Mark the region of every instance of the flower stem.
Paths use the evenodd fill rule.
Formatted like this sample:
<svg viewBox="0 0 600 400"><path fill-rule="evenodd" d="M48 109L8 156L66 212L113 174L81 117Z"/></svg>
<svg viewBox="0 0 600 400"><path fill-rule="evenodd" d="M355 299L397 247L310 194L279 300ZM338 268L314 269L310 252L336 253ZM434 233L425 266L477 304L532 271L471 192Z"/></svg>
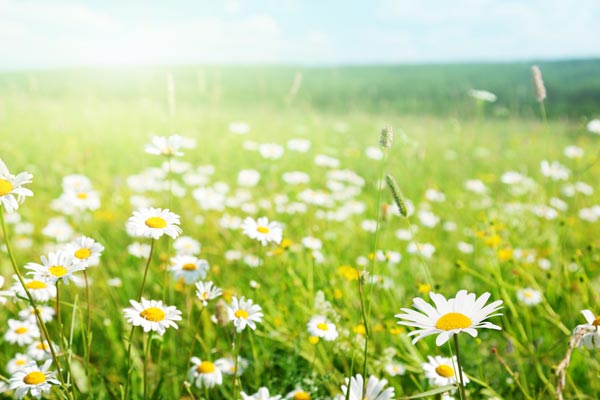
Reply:
<svg viewBox="0 0 600 400"><path fill-rule="evenodd" d="M144 400L147 400L148 396L148 367L152 337L153 331L149 331L145 352L144 354L143 377L143 396Z"/></svg>
<svg viewBox="0 0 600 400"><path fill-rule="evenodd" d="M241 340L242 332L236 332L235 342L234 347L235 345L234 353L235 353L234 376L233 391L233 395L232 399L237 399L237 382L239 374L238 373L238 367L240 351L241 344Z"/></svg>
<svg viewBox="0 0 600 400"><path fill-rule="evenodd" d="M460 381L460 386L459 386L461 397L462 400L467 400L464 384L464 380L463 376L462 365L460 356L459 345L458 336L459 335L455 334L453 335L456 353L458 373Z"/></svg>
<svg viewBox="0 0 600 400"><path fill-rule="evenodd" d="M151 245L149 255L147 260L143 277L142 286L141 284L140 292L138 297L138 301L141 301L143 294L147 278L149 267L152 257L154 248L155 240L156 239L152 238L151 243Z"/></svg>
<svg viewBox="0 0 600 400"><path fill-rule="evenodd" d="M131 351L132 347L133 337L135 326L132 326L130 333L128 342L127 359L127 375L124 393L124 399L126 400L129 395L129 389L131 378L132 369L131 366ZM138 301L141 301L143 294L144 290L150 263L152 258L154 247L155 239L153 238L151 242L150 252L149 253L144 272L143 279L138 298Z"/></svg>
<svg viewBox="0 0 600 400"><path fill-rule="evenodd" d="M88 386L91 392L92 385L91 378L91 371L89 367L90 363L90 358L92 338L91 331L91 312L90 291L88 278L86 269L83 270L86 290L87 319L86 317L86 333L85 337L86 343L86 351L85 366L87 377L88 382Z"/></svg>

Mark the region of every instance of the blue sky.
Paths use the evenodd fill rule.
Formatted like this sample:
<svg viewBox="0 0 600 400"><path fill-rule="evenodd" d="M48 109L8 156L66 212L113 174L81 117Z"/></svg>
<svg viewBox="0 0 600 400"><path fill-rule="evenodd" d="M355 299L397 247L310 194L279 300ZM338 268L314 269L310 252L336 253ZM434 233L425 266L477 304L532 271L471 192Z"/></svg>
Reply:
<svg viewBox="0 0 600 400"><path fill-rule="evenodd" d="M157 1L151 0L110 1L88 0L0 0L0 69L39 68L86 65L204 64L296 64L317 65L530 60L593 57L600 57L600 0L561 1L551 0L364 0L224 0L220 1L188 0Z"/></svg>

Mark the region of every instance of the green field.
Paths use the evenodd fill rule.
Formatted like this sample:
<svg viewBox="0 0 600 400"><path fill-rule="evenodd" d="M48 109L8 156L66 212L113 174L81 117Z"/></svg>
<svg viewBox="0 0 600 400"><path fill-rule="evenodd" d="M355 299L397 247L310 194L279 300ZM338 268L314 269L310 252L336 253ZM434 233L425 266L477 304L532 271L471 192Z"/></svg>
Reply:
<svg viewBox="0 0 600 400"><path fill-rule="evenodd" d="M399 399L433 390L420 365L430 356L452 354L451 345L437 346L431 336L411 345L410 329L396 324L400 308L410 308L414 297L428 298L429 289L450 299L461 289L504 301L502 315L489 319L503 330L480 329L477 338L459 334L463 369L471 381L465 388L468 398L553 399L557 384L556 369L568 350L573 328L586 322L580 310L599 312L600 213L592 208L600 204L600 137L586 130L587 121L600 116L600 60L539 63L548 91L548 122L543 121L531 87L530 64L495 64L317 68L269 67L186 67L154 69L39 71L0 74L0 157L13 175L25 170L33 175L32 196L19 206L20 222L8 222L7 231L19 269L65 244L42 233L51 218L61 216L50 204L62 194L61 178L75 173L88 176L101 199L100 209L64 216L76 236L89 236L105 246L99 265L88 270L91 335L87 328L88 296L84 287L59 284L64 343L56 319L47 324L66 378L69 363L76 388L54 386L50 398L121 399L126 385L130 328L122 312L139 293L147 260L130 255L126 247L135 241L150 244L150 239L128 237L125 225L140 200L180 215L182 232L203 244L200 256L211 264L206 278L222 288L227 305L233 296L245 296L261 306L265 317L255 330L236 334L232 324L221 325L212 321L216 300L203 310L192 285L175 282L166 269L176 252L170 237L156 240L143 297L162 301L183 311L178 330L171 329L150 343L138 327L133 333L130 397L162 399L231 399L234 391L253 395L261 386L282 397L300 387L314 399L336 398L346 377L361 373L387 379ZM134 191L127 178L159 166L168 158L144 153L144 146L154 137L174 134L196 139L196 147L175 158L194 170L199 166L215 166L204 184L190 184L180 172L164 173L162 190ZM234 390L233 376L223 374L223 384L210 389L185 386L192 355L206 361L233 356L239 351L248 364ZM565 398L594 399L600 391L596 350L574 349L564 390ZM241 229L224 227L223 214L240 218L265 216L282 224L286 246L262 245L243 234ZM310 342L307 324L313 316L327 313L340 335L333 341ZM223 210L204 209L191 193L199 187L213 187L228 184ZM386 185L378 185L387 172L395 177L405 199L414 205L415 213L406 218L393 214L394 200ZM382 161L366 157L367 147L379 147L380 131L386 124L394 127L394 142ZM12 376L3 366L27 348L1 341L0 374L7 383ZM541 161L557 161L570 171L567 179L556 180L542 174ZM249 146L275 142L286 150L280 159L266 159ZM9 296L0 320L16 319L28 302ZM6 291L13 285L13 267L6 251L0 252L0 270ZM489 90L499 96L496 103L478 103L466 94L470 88ZM300 194L307 189L320 190L334 197L323 205L312 204ZM258 185L244 188L237 182L240 169L260 172ZM231 250L263 259L257 269L225 256ZM359 286L372 309L367 319L369 331L367 358ZM350 170L365 180L363 186L331 176L331 170ZM282 181L282 173L302 170L311 182L295 185ZM436 251L430 258L407 251L414 243L431 243ZM517 294L527 287L542 294L537 304L527 306ZM287 142L299 137L312 143L306 154L288 149ZM400 253L401 261L368 260L375 250ZM305 236L322 240L321 256L302 246ZM321 154L340 160L337 168L318 166L314 161ZM231 122L246 122L251 130L246 136L230 132ZM465 189L465 181L478 179L487 190L481 194ZM518 171L523 181L513 185L502 182L504 172ZM363 204L364 211L336 218L334 211ZM385 370L393 361L404 366L405 374L392 376ZM576 159L564 154L566 146L578 146L584 154ZM355 277L364 271L377 276L359 285ZM363 229L364 220L377 221L377 234ZM412 240L399 237L410 225L417 227ZM325 312L315 301L322 294L332 307ZM303 203L305 213L275 206ZM175 90L170 103L166 80L170 72ZM459 241L472 245L472 254L458 250ZM108 286L107 281L120 277L120 287ZM596 211L598 221L584 219ZM22 224L34 224L30 234ZM87 339L91 342L88 364Z"/></svg>

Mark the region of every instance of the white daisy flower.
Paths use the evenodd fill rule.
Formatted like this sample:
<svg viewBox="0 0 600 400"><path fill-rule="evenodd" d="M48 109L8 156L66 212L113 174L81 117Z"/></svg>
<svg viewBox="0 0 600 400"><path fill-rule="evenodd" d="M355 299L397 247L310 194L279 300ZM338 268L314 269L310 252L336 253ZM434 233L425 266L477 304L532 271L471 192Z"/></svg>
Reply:
<svg viewBox="0 0 600 400"><path fill-rule="evenodd" d="M151 246L148 244L144 244L137 242L133 242L135 243L130 244L127 248L128 253L133 256L139 258L143 258L147 259L149 257L150 253Z"/></svg>
<svg viewBox="0 0 600 400"><path fill-rule="evenodd" d="M282 239L282 228L279 223L272 221L270 223L267 217L260 217L257 221L250 217L246 217L241 226L244 234L253 239L259 240L264 247L270 242L275 242L276 244L280 244Z"/></svg>
<svg viewBox="0 0 600 400"><path fill-rule="evenodd" d="M55 298L57 293L55 284L50 282L45 281L39 278L37 279L30 279L24 278L25 285L32 297L37 302L47 302L51 299ZM10 289L14 294L16 296L22 298L27 298L26 293L16 275L13 277L16 281Z"/></svg>
<svg viewBox="0 0 600 400"><path fill-rule="evenodd" d="M229 375L233 375L235 372L235 363L233 358L226 357L218 359L214 362L215 366L221 370L223 374ZM238 366L237 364L238 371L236 375L240 377L248 366L248 361L242 357L238 355Z"/></svg>
<svg viewBox="0 0 600 400"><path fill-rule="evenodd" d="M28 363L33 360L27 355L18 353L7 363L6 368L7 372L11 375L18 371L23 370Z"/></svg>
<svg viewBox="0 0 600 400"><path fill-rule="evenodd" d="M547 160L543 160L540 164L542 174L547 177L551 178L553 180L567 180L570 174L570 170L561 164L557 161L548 162Z"/></svg>
<svg viewBox="0 0 600 400"><path fill-rule="evenodd" d="M521 289L517 291L517 296L518 300L527 306L533 306L539 304L542 300L542 295L540 291L528 287L528 288Z"/></svg>
<svg viewBox="0 0 600 400"><path fill-rule="evenodd" d="M165 332L167 328L172 327L178 330L178 326L174 321L181 321L181 312L174 306L164 306L162 301L152 300L147 300L142 298L140 303L134 300L130 300L131 307L123 310L127 321L135 326L141 326L145 332L154 331L162 336Z"/></svg>
<svg viewBox="0 0 600 400"><path fill-rule="evenodd" d="M307 329L310 335L316 337L322 338L327 341L333 341L338 337L338 333L336 327L332 322L328 321L326 317L318 315L311 318L307 325Z"/></svg>
<svg viewBox="0 0 600 400"><path fill-rule="evenodd" d="M45 340L41 341L37 340L30 344L27 349L27 355L33 359L39 361L50 359L52 357L51 350L49 343ZM58 351L58 346L53 342L50 343L55 351Z"/></svg>
<svg viewBox="0 0 600 400"><path fill-rule="evenodd" d="M589 121L586 127L589 132L596 134L600 134L600 119L591 119L593 120Z"/></svg>
<svg viewBox="0 0 600 400"><path fill-rule="evenodd" d="M197 388L205 387L210 388L222 384L222 371L211 362L206 360L203 361L196 357L192 357L191 360L192 366L189 370L188 375L188 380L194 383Z"/></svg>
<svg viewBox="0 0 600 400"><path fill-rule="evenodd" d="M468 95L478 100L489 102L494 102L497 100L497 96L494 94L490 92L485 90L469 89L468 91Z"/></svg>
<svg viewBox="0 0 600 400"><path fill-rule="evenodd" d="M232 305L227 307L229 320L233 322L238 332L243 331L247 326L254 330L256 329L256 323L260 323L262 321L263 313L261 312L262 308L258 305L253 303L251 299L246 300L242 296L239 300L235 295L232 299Z"/></svg>
<svg viewBox="0 0 600 400"><path fill-rule="evenodd" d="M345 397L351 400L388 400L393 398L395 394L394 387L389 387L384 389L388 382L386 379L379 379L371 375L366 383L366 390L364 386L365 382L361 374L358 374L351 378L352 379L345 378L345 384L340 387ZM350 385L348 397L348 383Z"/></svg>
<svg viewBox="0 0 600 400"><path fill-rule="evenodd" d="M244 135L249 133L250 131L250 126L248 123L244 122L231 122L228 127L230 132L233 133L240 135Z"/></svg>
<svg viewBox="0 0 600 400"><path fill-rule="evenodd" d="M178 255L171 258L169 269L172 272L174 280L183 279L186 284L192 284L200 279L205 279L209 266L207 261L203 259L199 259L192 255Z"/></svg>
<svg viewBox="0 0 600 400"><path fill-rule="evenodd" d="M277 144L271 143L259 144L258 150L260 154L263 158L268 159L274 160L279 159L283 156L284 152L284 148Z"/></svg>
<svg viewBox="0 0 600 400"><path fill-rule="evenodd" d="M244 169L239 171L238 175L237 182L239 186L248 187L253 187L257 185L259 181L261 176L259 172L253 169Z"/></svg>
<svg viewBox="0 0 600 400"><path fill-rule="evenodd" d="M269 393L269 389L265 387L261 387L257 392L251 395L247 395L246 393L242 392L241 394L242 400L280 400L282 396L280 395L273 395L273 396Z"/></svg>
<svg viewBox="0 0 600 400"><path fill-rule="evenodd" d="M303 153L307 152L310 148L311 144L311 141L306 139L300 138L292 138L294 139L290 139L287 143L287 148L290 150Z"/></svg>
<svg viewBox="0 0 600 400"><path fill-rule="evenodd" d="M311 397L310 393L306 391L301 388L297 388L289 392L285 397L285 399L292 400L311 400L312 397Z"/></svg>
<svg viewBox="0 0 600 400"><path fill-rule="evenodd" d="M405 313L394 315L401 320L397 324L415 327L420 329L410 332L408 336L416 336L413 340L413 344L427 336L438 334L435 345L440 346L449 340L452 335L465 332L474 337L477 337L477 329L482 328L501 330L500 327L484 320L501 314L495 312L501 308L502 300L498 300L486 306L485 305L491 294L486 292L477 299L475 293L469 293L465 290L460 290L455 297L447 300L443 295L430 292L430 297L434 303L434 307L420 298L414 298L413 305L419 312L406 308L400 309Z"/></svg>
<svg viewBox="0 0 600 400"><path fill-rule="evenodd" d="M45 323L52 321L53 318L56 313L53 307L51 307L44 305L38 305L37 309L40 314L42 321ZM34 308L31 306L18 312L18 315L21 320L26 320L34 324L38 323L37 322L36 314Z"/></svg>
<svg viewBox="0 0 600 400"><path fill-rule="evenodd" d="M396 362L388 362L384 367L385 372L389 375L391 376L395 376L404 375L406 371L405 367L401 364Z"/></svg>
<svg viewBox="0 0 600 400"><path fill-rule="evenodd" d="M153 208L144 208L134 212L132 217L130 217L127 223L128 230L136 237L151 237L158 240L164 233L174 239L178 237L182 231L178 225L180 224L180 217L176 214L171 212L167 209Z"/></svg>
<svg viewBox="0 0 600 400"><path fill-rule="evenodd" d="M201 251L201 243L189 236L179 236L173 243L173 247L176 253L181 255L185 254L192 255L198 255Z"/></svg>
<svg viewBox="0 0 600 400"><path fill-rule="evenodd" d="M4 338L6 342L19 344L17 345L21 346L26 345L32 343L35 339L40 337L40 333L37 325L28 321L21 321L12 319L8 319L8 329L5 333Z"/></svg>
<svg viewBox="0 0 600 400"><path fill-rule="evenodd" d="M48 257L44 256L40 257L42 264L39 264L31 262L25 265L25 268L31 270L29 274L34 276L34 279L39 279L54 283L55 285L59 280L66 284L75 279L72 273L86 269L83 265L75 263L73 256L61 250L57 252L49 252Z"/></svg>
<svg viewBox="0 0 600 400"><path fill-rule="evenodd" d="M174 156L181 156L184 154L179 150L183 147L185 147L185 139L178 135L172 135L168 137L153 136L150 144L145 145L145 152L149 154L157 155L161 155L169 157Z"/></svg>
<svg viewBox="0 0 600 400"><path fill-rule="evenodd" d="M33 192L21 186L31 183L33 175L26 172L19 173L17 176L12 175L3 161L0 158L0 205L3 206L7 213L12 213L13 211L18 209L19 204L23 203L26 196L33 196Z"/></svg>
<svg viewBox="0 0 600 400"><path fill-rule="evenodd" d="M586 333L582 337L578 344L579 348L582 345L589 349L600 348L600 332L597 327L600 326L600 316L597 318L591 310L582 310L581 312L586 320L587 324L579 325L574 329L573 333L574 335L578 333L584 329Z"/></svg>
<svg viewBox="0 0 600 400"><path fill-rule="evenodd" d="M54 217L49 219L47 224L42 230L42 234L46 236L54 239L59 242L65 242L71 239L74 233L73 227L68 223L64 217Z"/></svg>
<svg viewBox="0 0 600 400"><path fill-rule="evenodd" d="M196 295L203 304L203 306L207 306L208 301L216 298L222 295L222 290L214 285L212 281L204 282L200 281L195 283L196 289Z"/></svg>
<svg viewBox="0 0 600 400"><path fill-rule="evenodd" d="M40 368L35 361L29 362L23 369L14 373L10 379L10 389L14 391L14 397L17 399L23 399L28 393L32 398L40 399L45 394L49 394L51 390L51 386L61 384L58 380L54 379L55 375L55 372L47 372L53 360L47 360Z"/></svg>
<svg viewBox="0 0 600 400"><path fill-rule="evenodd" d="M421 366L424 371L426 379L427 378L431 386L440 387L452 384L456 384L458 380L457 377L458 375L455 371L455 367L458 368L458 364L455 355L451 358L438 356L433 357L428 355L428 362L422 363ZM469 381L468 377L463 373L464 384L466 385Z"/></svg>
<svg viewBox="0 0 600 400"><path fill-rule="evenodd" d="M83 236L74 240L65 246L64 251L72 255L76 263L82 263L85 267L96 266L99 264L99 259L105 247L93 239L88 237Z"/></svg>

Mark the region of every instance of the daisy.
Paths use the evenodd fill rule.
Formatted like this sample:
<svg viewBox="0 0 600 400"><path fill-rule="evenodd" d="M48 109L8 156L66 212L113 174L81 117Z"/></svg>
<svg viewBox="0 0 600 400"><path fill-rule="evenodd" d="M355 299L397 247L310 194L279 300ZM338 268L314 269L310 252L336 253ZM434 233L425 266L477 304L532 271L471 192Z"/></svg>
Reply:
<svg viewBox="0 0 600 400"><path fill-rule="evenodd" d="M13 374L18 371L23 370L26 365L31 361L32 361L30 357L26 355L19 353L18 353L7 363L6 368L9 374Z"/></svg>
<svg viewBox="0 0 600 400"><path fill-rule="evenodd" d="M318 315L311 318L307 324L307 328L310 335L316 337L322 338L327 341L333 341L338 337L338 333L335 324L327 320L327 318L323 316Z"/></svg>
<svg viewBox="0 0 600 400"><path fill-rule="evenodd" d="M28 393L33 397L37 399L41 398L43 394L50 394L52 384L60 384L55 378L55 372L47 372L52 362L51 360L47 360L41 367L38 367L36 362L32 361L25 365L23 369L14 373L10 379L10 389L15 391L14 395L16 399L23 399Z"/></svg>
<svg viewBox="0 0 600 400"><path fill-rule="evenodd" d="M282 396L281 395L277 395L271 396L270 392L269 394L269 389L265 387L261 387L256 393L252 395L248 395L243 392L241 394L242 400L280 400Z"/></svg>
<svg viewBox="0 0 600 400"><path fill-rule="evenodd" d="M199 259L192 255L178 255L171 258L169 269L172 273L175 280L183 278L186 284L192 284L200 279L205 279L209 266L208 262L203 259Z"/></svg>
<svg viewBox="0 0 600 400"><path fill-rule="evenodd" d="M65 246L65 251L73 256L76 263L82 264L86 267L93 266L97 266L99 263L99 259L104 249L104 247L93 239L88 237L83 236L74 240Z"/></svg>
<svg viewBox="0 0 600 400"><path fill-rule="evenodd" d="M233 133L240 135L244 135L249 133L250 131L250 126L248 123L244 122L231 122L228 127L230 132Z"/></svg>
<svg viewBox="0 0 600 400"><path fill-rule="evenodd" d="M549 162L547 160L543 160L540 164L542 174L547 177L551 178L553 180L566 180L569 178L570 170L561 164L557 161Z"/></svg>
<svg viewBox="0 0 600 400"><path fill-rule="evenodd" d="M436 345L441 347L452 335L465 332L476 338L478 328L483 328L500 330L500 327L484 320L490 317L502 314L494 313L501 308L502 300L498 300L484 307L491 294L486 292L477 299L475 293L469 293L465 290L460 290L455 297L447 300L443 295L430 292L430 297L434 303L434 307L420 298L414 298L413 305L419 312L406 308L400 309L405 313L394 316L402 320L398 324L416 327L421 329L410 332L408 336L416 336L413 340L413 344L427 336L437 334Z"/></svg>
<svg viewBox="0 0 600 400"><path fill-rule="evenodd" d="M589 121L586 127L589 132L596 134L600 134L600 119L591 119L593 120Z"/></svg>
<svg viewBox="0 0 600 400"><path fill-rule="evenodd" d="M201 281L195 283L196 289L196 295L206 308L208 301L216 298L222 295L222 290L214 285L212 281L205 282Z"/></svg>
<svg viewBox="0 0 600 400"><path fill-rule="evenodd" d="M35 339L40 337L40 333L38 328L36 324L28 321L20 321L12 319L8 319L8 329L5 334L4 337L5 340L10 343L15 343L21 346L32 343Z"/></svg>
<svg viewBox="0 0 600 400"><path fill-rule="evenodd" d="M285 397L285 399L294 400L311 400L311 394L305 391L301 388L298 388L288 393Z"/></svg>
<svg viewBox="0 0 600 400"><path fill-rule="evenodd" d="M260 217L256 222L252 217L247 217L242 224L241 228L242 228L244 234L251 238L260 241L263 246L270 242L275 242L276 244L280 244L282 239L282 228L279 223L272 221L270 223L267 217Z"/></svg>
<svg viewBox="0 0 600 400"><path fill-rule="evenodd" d="M299 138L292 138L294 139L290 139L287 143L287 148L290 150L298 152L303 153L307 152L310 148L311 144L310 140Z"/></svg>
<svg viewBox="0 0 600 400"><path fill-rule="evenodd" d="M55 312L54 308L48 306L42 305L38 305L37 309L43 322L46 323L52 321L53 318L56 312ZM36 325L37 320L35 311L33 307L29 307L22 310L17 314L22 320L26 320Z"/></svg>
<svg viewBox="0 0 600 400"><path fill-rule="evenodd" d="M35 341L28 346L27 351L27 355L31 358L38 361L46 360L52 357L50 345L49 345L48 341L44 340L45 341ZM53 342L51 342L52 348L56 351L58 351L58 346Z"/></svg>
<svg viewBox="0 0 600 400"><path fill-rule="evenodd" d="M221 358L216 360L214 364L221 370L223 374L229 375L233 375L235 372L235 364L234 359L227 357L225 358ZM241 376L246 368L248 367L248 361L242 357L238 355L238 369L237 376Z"/></svg>
<svg viewBox="0 0 600 400"><path fill-rule="evenodd" d="M173 247L177 254L181 255L185 254L190 255L196 255L200 253L201 249L201 243L191 237L187 236L179 236L173 243Z"/></svg>
<svg viewBox="0 0 600 400"><path fill-rule="evenodd" d="M365 382L361 374L360 373L350 379L345 378L345 384L340 387L344 395L350 400L388 400L393 398L395 394L394 387L389 387L384 389L388 382L386 379L379 379L371 375L366 383L366 390L364 387ZM350 382L349 397L348 394L348 383Z"/></svg>
<svg viewBox="0 0 600 400"><path fill-rule="evenodd" d="M19 204L23 203L26 196L33 196L33 192L21 186L31 183L33 175L26 172L19 173L17 176L12 175L3 161L0 158L0 203L8 213L10 213L18 209Z"/></svg>
<svg viewBox="0 0 600 400"><path fill-rule="evenodd" d="M248 187L253 187L257 185L260 179L260 174L258 171L251 169L243 169L238 174L237 182L239 186Z"/></svg>
<svg viewBox="0 0 600 400"><path fill-rule="evenodd" d="M57 292L55 284L39 279L30 279L24 278L25 286L28 290L34 300L38 302L46 302L56 297ZM17 297L26 298L26 293L22 285L15 274L14 279L16 281L10 289Z"/></svg>
<svg viewBox="0 0 600 400"><path fill-rule="evenodd" d="M454 366L458 367L456 356L451 358L438 356L433 357L428 355L428 362L422 363L421 366L424 370L425 376L429 381L430 386L440 387L457 383L457 374ZM466 385L469 381L468 377L463 373L464 384Z"/></svg>
<svg viewBox="0 0 600 400"><path fill-rule="evenodd" d="M497 100L497 96L494 94L490 92L485 90L469 89L468 94L471 97L475 98L475 99L487 102L494 102Z"/></svg>
<svg viewBox="0 0 600 400"><path fill-rule="evenodd" d="M211 388L222 383L222 371L209 361L203 361L196 357L192 357L191 360L192 366L188 373L188 379L193 382L198 389L204 387Z"/></svg>
<svg viewBox="0 0 600 400"><path fill-rule="evenodd" d="M533 306L539 304L542 300L542 295L540 291L533 289L528 287L528 288L521 289L517 291L517 297L521 302L527 306Z"/></svg>
<svg viewBox="0 0 600 400"><path fill-rule="evenodd" d="M251 299L245 300L244 296L238 299L235 295L232 299L232 305L227 307L229 320L233 322L238 332L242 331L248 326L253 330L257 329L255 323L259 323L262 321L263 313L261 312L262 308L258 305L254 304Z"/></svg>
<svg viewBox="0 0 600 400"><path fill-rule="evenodd" d="M173 321L181 321L181 311L177 310L175 306L164 306L162 301L148 300L142 298L140 303L134 300L130 300L131 307L123 310L127 321L135 326L141 326L145 332L155 331L162 336L165 332L166 328L173 327L178 330L177 324Z"/></svg>
<svg viewBox="0 0 600 400"><path fill-rule="evenodd" d="M385 372L391 376L393 376L404 375L406 371L405 366L401 364L396 362L391 362L387 364L386 364L384 368Z"/></svg>
<svg viewBox="0 0 600 400"><path fill-rule="evenodd" d="M54 283L55 285L59 280L66 284L75 279L72 273L86 269L83 265L75 263L73 256L61 250L57 252L49 252L48 257L44 256L40 257L42 264L33 263L31 262L25 265L25 268L31 270L29 274L34 276L34 279L39 279Z"/></svg>
<svg viewBox="0 0 600 400"><path fill-rule="evenodd" d="M150 254L150 250L151 246L148 244L144 244L137 242L133 242L135 243L130 244L127 248L128 253L133 256L139 258L148 258Z"/></svg>
<svg viewBox="0 0 600 400"><path fill-rule="evenodd" d="M172 135L168 137L153 136L150 144L145 145L145 152L149 154L158 155L163 155L168 157L177 156L181 156L184 154L180 150L180 148L184 147L185 142L184 138L178 135Z"/></svg>
<svg viewBox="0 0 600 400"><path fill-rule="evenodd" d="M167 209L153 208L144 208L134 212L132 217L130 217L127 223L127 228L134 236L141 237L151 237L158 240L164 233L174 239L178 237L182 231L178 225L180 224L180 217L176 214L171 212Z"/></svg>
<svg viewBox="0 0 600 400"><path fill-rule="evenodd" d="M54 217L49 219L47 224L42 230L42 234L49 237L54 239L59 242L65 242L71 239L74 233L72 226L68 223L64 217Z"/></svg>
<svg viewBox="0 0 600 400"><path fill-rule="evenodd" d="M581 312L586 320L587 324L579 325L574 329L573 334L575 335L583 329L587 331L582 337L578 344L578 347L582 345L589 349L600 348L600 331L598 331L598 326L600 326L600 317L596 317L591 310L582 310Z"/></svg>

